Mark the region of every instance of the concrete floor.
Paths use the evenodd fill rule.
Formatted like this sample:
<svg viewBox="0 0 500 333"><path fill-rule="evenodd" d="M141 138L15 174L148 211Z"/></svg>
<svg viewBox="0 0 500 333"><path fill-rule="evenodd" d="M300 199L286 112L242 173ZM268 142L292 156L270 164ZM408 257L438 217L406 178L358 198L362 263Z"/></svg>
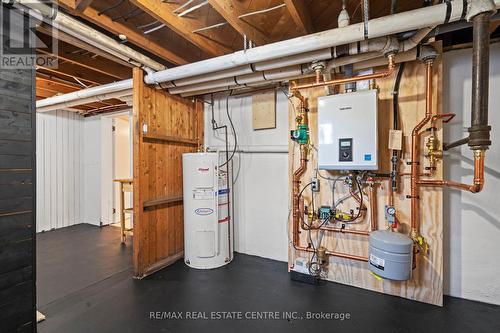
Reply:
<svg viewBox="0 0 500 333"><path fill-rule="evenodd" d="M104 271L109 266L89 264L96 260L95 256L103 256L105 262L120 262L130 260L129 254L116 241L110 245L115 250L105 251L86 251L67 253L58 251L50 255L51 261L38 266L38 276L43 276L55 266L61 276L53 272L49 274L66 285L73 285L71 292L64 295L58 288L50 287L58 293L56 297L45 291L44 299L53 299L47 304L40 307L48 319L37 326L40 332L239 332L381 332L500 332L500 307L446 296L443 308L333 283L314 286L291 281L286 270L286 263L238 254L230 265L220 269L203 271L189 269L180 261L143 280L131 279L131 270L118 268ZM243 317L256 315L252 312L277 312L279 319L201 319L201 315L218 317L229 311L241 312ZM327 319L307 320L307 312L349 314L350 318L343 320ZM52 243L59 243L61 233L54 232L52 238L48 233L39 238L39 246L44 248L44 257ZM81 234L87 233L88 225L73 232L64 234L66 244L76 244L70 240L84 238ZM107 248L110 244L107 237L97 238L93 236L94 246ZM297 319L283 319L283 312L294 313ZM187 312L196 312L197 319L186 319ZM50 281L39 279L39 290ZM77 278L84 282L74 286L72 282ZM112 229L101 228L97 233L106 233ZM92 279L96 279L92 284L87 283Z"/></svg>

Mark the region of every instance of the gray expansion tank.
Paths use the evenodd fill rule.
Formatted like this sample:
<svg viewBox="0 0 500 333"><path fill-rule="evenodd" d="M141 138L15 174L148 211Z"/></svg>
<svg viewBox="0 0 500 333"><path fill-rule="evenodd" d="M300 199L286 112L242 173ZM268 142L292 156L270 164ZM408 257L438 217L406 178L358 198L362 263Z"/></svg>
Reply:
<svg viewBox="0 0 500 333"><path fill-rule="evenodd" d="M387 230L379 230L371 233L369 237L369 260L368 264L371 271L377 275L387 279L403 281L411 278L412 268L412 257L413 243L412 239L405 235L400 233Z"/></svg>

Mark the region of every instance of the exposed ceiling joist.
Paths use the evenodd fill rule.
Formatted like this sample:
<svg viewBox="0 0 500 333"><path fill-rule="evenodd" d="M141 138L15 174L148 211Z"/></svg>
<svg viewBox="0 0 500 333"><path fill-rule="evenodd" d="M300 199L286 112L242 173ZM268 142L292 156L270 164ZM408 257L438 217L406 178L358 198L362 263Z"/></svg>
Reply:
<svg viewBox="0 0 500 333"><path fill-rule="evenodd" d="M58 69L42 66L38 66L37 69L58 77L64 78L69 81L75 81L75 83L81 82L88 86L105 84L113 82L118 80L111 77L89 71L83 68L79 68L70 63L59 62L57 68Z"/></svg>
<svg viewBox="0 0 500 333"><path fill-rule="evenodd" d="M93 0L75 0L75 9L80 12L82 12L88 7L89 7Z"/></svg>
<svg viewBox="0 0 500 333"><path fill-rule="evenodd" d="M304 0L283 0L294 22L301 31L305 34L309 34L315 31L313 23L309 11L304 2Z"/></svg>
<svg viewBox="0 0 500 333"><path fill-rule="evenodd" d="M246 35L248 39L253 41L258 45L263 45L269 43L269 38L262 32L252 25L244 18L241 19L238 17L246 13L241 3L237 1L225 0L209 0L209 2L212 6L225 20L236 30L242 35Z"/></svg>
<svg viewBox="0 0 500 333"><path fill-rule="evenodd" d="M142 48L147 51L172 63L178 65L186 64L190 62L187 58L183 56L184 54L181 49L174 52L149 39L141 33L131 28L126 25L116 21L114 21L109 17L103 14L98 16L98 11L89 6L82 13L75 11L73 0L59 0L59 4L65 8L73 12L73 14L81 17L116 35L122 34L126 36L128 41Z"/></svg>
<svg viewBox="0 0 500 333"><path fill-rule="evenodd" d="M42 49L37 49L37 53L52 55L56 57L61 61L68 62L80 67L82 67L101 74L120 80L127 79L132 76L132 71L130 67L126 67L106 60L98 55L86 50L82 50L60 41L58 45L58 54L52 54Z"/></svg>
<svg viewBox="0 0 500 333"><path fill-rule="evenodd" d="M208 39L198 34L193 33L193 31L203 27L202 22L185 17L180 17L172 11L172 8L169 4L154 0L129 0L135 5L159 21L163 23L190 42L195 45L206 53L212 56L217 56L232 52L233 50Z"/></svg>

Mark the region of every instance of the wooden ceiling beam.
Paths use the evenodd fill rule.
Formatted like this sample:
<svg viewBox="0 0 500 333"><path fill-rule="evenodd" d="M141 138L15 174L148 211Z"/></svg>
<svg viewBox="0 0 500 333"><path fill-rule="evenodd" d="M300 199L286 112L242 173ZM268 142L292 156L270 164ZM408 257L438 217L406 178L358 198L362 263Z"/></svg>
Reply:
<svg viewBox="0 0 500 333"><path fill-rule="evenodd" d="M80 12L82 12L88 7L89 7L93 0L75 0L75 9Z"/></svg>
<svg viewBox="0 0 500 333"><path fill-rule="evenodd" d="M245 18L240 19L239 16L245 13L242 3L238 1L226 0L209 0L209 2L216 11L236 30L242 35L246 35L248 39L254 42L258 45L263 45L269 43L269 38L263 32L259 30L248 22Z"/></svg>
<svg viewBox="0 0 500 333"><path fill-rule="evenodd" d="M232 52L233 50L214 41L208 39L199 34L193 33L193 31L203 27L202 23L191 18L185 17L180 17L172 11L173 7L160 1L152 0L130 0L130 2L162 23L166 25L174 31L211 56L217 56Z"/></svg>
<svg viewBox="0 0 500 333"><path fill-rule="evenodd" d="M43 50L37 49L37 53L42 54L51 55L57 57L59 62L68 62L76 66L81 67L100 74L111 77L118 80L122 80L127 79L131 77L131 70L126 71L121 68L114 68L113 64L108 62L108 67L102 65L103 61L96 56L92 57L87 54L82 54L66 52L63 50L61 50L61 45L59 45L59 54L53 54L49 52ZM126 66L125 69L129 69Z"/></svg>
<svg viewBox="0 0 500 333"><path fill-rule="evenodd" d="M42 89L56 93L70 93L81 89L81 87L72 87L68 85L62 84L60 84L54 81L37 77L36 80L36 89Z"/></svg>
<svg viewBox="0 0 500 333"><path fill-rule="evenodd" d="M123 34L127 37L127 40L141 48L176 65L182 65L191 62L184 55L183 50L177 50L174 52L147 38L143 33L131 28L126 25L119 22L114 22L110 17L103 14L99 16L97 10L89 6L82 12L75 11L74 0L59 0L58 4L70 11L75 15L87 20L116 35Z"/></svg>
<svg viewBox="0 0 500 333"><path fill-rule="evenodd" d="M64 78L69 81L74 81L78 84L77 79L87 85L100 85L109 83L113 82L117 80L108 76L101 75L88 71L73 65L69 63L62 63L60 62L56 68L52 68L40 66L37 67L37 71L46 72L55 76Z"/></svg>
<svg viewBox="0 0 500 333"><path fill-rule="evenodd" d="M304 0L284 0L286 7L292 18L294 22L301 31L305 34L310 34L315 32L314 26L309 11L304 2Z"/></svg>
<svg viewBox="0 0 500 333"><path fill-rule="evenodd" d="M123 66L116 63L104 60L102 57L89 51L80 49L59 40L57 47L58 54L54 54L42 49L37 49L37 53L40 53L55 56L61 61L65 62L69 62L77 66L85 68L95 72L120 80L129 79L132 75L132 69L129 67ZM39 35L39 37L45 44L47 37Z"/></svg>

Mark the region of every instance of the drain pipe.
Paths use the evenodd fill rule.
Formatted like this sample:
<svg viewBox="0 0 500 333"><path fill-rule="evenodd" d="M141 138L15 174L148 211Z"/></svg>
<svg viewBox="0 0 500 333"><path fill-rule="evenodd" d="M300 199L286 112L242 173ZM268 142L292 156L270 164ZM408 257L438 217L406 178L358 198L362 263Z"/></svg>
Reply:
<svg viewBox="0 0 500 333"><path fill-rule="evenodd" d="M15 7L28 9L29 15L35 18L48 23L55 28L98 48L118 58L128 62L135 66L143 68L150 68L159 71L167 69L164 65L129 47L120 43L104 34L53 8L38 0L33 0L27 1L15 0Z"/></svg>
<svg viewBox="0 0 500 333"><path fill-rule="evenodd" d="M491 1L474 1L475 6L471 7L468 19L473 21L473 47L472 70L472 94L471 117L471 125L468 139L460 140L460 143L467 143L474 154L474 176L472 184L466 184L448 180L431 180L425 179L419 181L419 185L426 186L448 187L468 191L474 193L478 193L483 189L484 183L484 176L485 154L491 144L490 135L491 126L488 125L488 114L489 108L488 104L489 82L489 59L490 37L489 29L491 16L495 11L495 7Z"/></svg>
<svg viewBox="0 0 500 333"><path fill-rule="evenodd" d="M343 27L265 45L246 50L169 69L145 76L146 84L160 84L185 78L257 63L270 60L333 47L389 35L425 27L433 27L437 25L460 20L467 12L463 1L453 1L374 19L368 21L366 35L363 22ZM495 0L495 6L500 7L500 0Z"/></svg>
<svg viewBox="0 0 500 333"><path fill-rule="evenodd" d="M128 79L119 82L88 88L73 92L36 101L36 106L37 112L46 112L55 110L66 109L79 105L95 102L132 95L133 84L132 79Z"/></svg>

